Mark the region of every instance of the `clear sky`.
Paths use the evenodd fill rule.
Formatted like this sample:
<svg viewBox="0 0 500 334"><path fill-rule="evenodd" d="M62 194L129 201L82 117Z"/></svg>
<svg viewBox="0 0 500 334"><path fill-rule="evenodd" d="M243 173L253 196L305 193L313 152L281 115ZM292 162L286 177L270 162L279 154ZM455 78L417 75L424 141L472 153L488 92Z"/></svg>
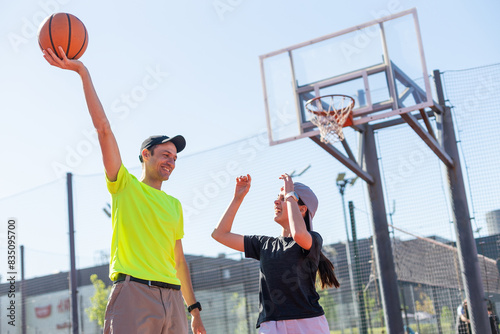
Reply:
<svg viewBox="0 0 500 334"><path fill-rule="evenodd" d="M100 151L94 146L86 152L85 142L92 128L77 75L50 67L41 56L36 37L36 29L44 13L63 11L75 14L86 24L90 37L88 49L82 59L91 71L97 90L113 124L125 162L137 164L135 156L141 141L152 133L183 133L189 141L186 153L197 152L258 133L265 127L265 123L258 56L262 54L362 23L392 12L417 7L429 71L466 68L498 62L500 51L498 39L500 23L496 15L500 7L497 0L431 2L398 0L345 2L261 1L149 1L143 2L123 1L118 5L112 2L57 0L2 2L0 28L2 56L0 89L3 118L0 134L0 149L7 161L0 167L0 198L55 180L60 176L59 170L64 169L82 174L101 172ZM157 73L158 86L135 101L131 96L151 72ZM87 155L81 159L71 156L78 149Z"/></svg>
<svg viewBox="0 0 500 334"><path fill-rule="evenodd" d="M90 38L86 53L81 59L90 70L98 93L107 112L119 144L124 163L131 168L140 166L137 157L141 141L152 134L183 134L189 142L184 155L194 154L260 133L265 129L264 107L258 56L285 47L413 7L417 8L428 69L452 70L469 68L499 62L500 3L494 0L460 1L363 0L359 1L255 1L235 0L201 1L123 1L117 2L62 0L3 1L0 5L0 47L2 54L0 65L0 109L2 113L0 144L3 162L0 166L0 200L17 194L51 182L64 187L62 177L69 171L79 175L103 173L101 154L97 146L78 77L75 73L60 70L49 66L43 58L37 42L36 31L43 18L54 12L69 12L80 18L86 25ZM22 214L2 206L1 219ZM144 79L155 83L145 88Z"/></svg>

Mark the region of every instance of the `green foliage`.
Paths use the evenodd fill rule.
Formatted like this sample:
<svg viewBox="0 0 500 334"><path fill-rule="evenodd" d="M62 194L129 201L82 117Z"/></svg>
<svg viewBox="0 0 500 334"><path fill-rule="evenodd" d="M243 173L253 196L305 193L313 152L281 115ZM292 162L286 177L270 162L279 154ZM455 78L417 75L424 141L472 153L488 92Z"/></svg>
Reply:
<svg viewBox="0 0 500 334"><path fill-rule="evenodd" d="M417 311L425 312L431 314L435 314L434 304L432 298L424 292L420 292L419 297L419 301L418 299L415 303L415 307Z"/></svg>
<svg viewBox="0 0 500 334"><path fill-rule="evenodd" d="M365 304L366 309L370 312L374 311L376 308L376 300L368 290L367 290L365 285L363 284L363 291L364 296Z"/></svg>
<svg viewBox="0 0 500 334"><path fill-rule="evenodd" d="M319 290L318 293L320 297L320 298L319 302L323 309L324 309L325 315L325 316L329 322L336 322L337 320L336 310L335 306L336 306L333 296L329 294L327 289L323 289L325 290Z"/></svg>
<svg viewBox="0 0 500 334"><path fill-rule="evenodd" d="M359 332L358 328L348 328L350 329L345 329L342 333L342 330L331 330L330 333L333 334L340 334L344 333L353 334L359 334ZM387 334L387 329L384 327L377 327L369 329L369 333L372 334Z"/></svg>
<svg viewBox="0 0 500 334"><path fill-rule="evenodd" d="M384 314L382 309L377 301L376 296L376 291L366 289L366 285L363 285L364 296L366 312L367 319L369 327L375 326L376 329L379 326L383 328L384 322Z"/></svg>
<svg viewBox="0 0 500 334"><path fill-rule="evenodd" d="M233 333L246 333L248 330L247 325L245 303L246 303L246 299L238 294L239 293L235 292L230 296L230 303L234 306L231 310L232 319Z"/></svg>
<svg viewBox="0 0 500 334"><path fill-rule="evenodd" d="M453 333L454 331L454 323L453 314L449 307L447 306L443 306L441 310L441 322L442 330L446 333Z"/></svg>
<svg viewBox="0 0 500 334"><path fill-rule="evenodd" d="M103 281L99 279L97 275L93 274L90 278L95 290L95 294L90 298L91 302L91 306L85 310L91 322L92 321L96 321L100 328L104 328L104 321L107 302L111 290L111 286L106 287Z"/></svg>

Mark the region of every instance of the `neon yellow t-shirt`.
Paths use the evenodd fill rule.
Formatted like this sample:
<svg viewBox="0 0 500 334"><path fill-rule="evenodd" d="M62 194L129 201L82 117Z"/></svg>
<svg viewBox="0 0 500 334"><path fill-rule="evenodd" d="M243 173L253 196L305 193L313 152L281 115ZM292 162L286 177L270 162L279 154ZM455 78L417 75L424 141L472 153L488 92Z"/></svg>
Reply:
<svg viewBox="0 0 500 334"><path fill-rule="evenodd" d="M165 282L180 285L180 281L176 276L174 249L176 241L184 236L183 225L183 216L181 204L178 200L162 191L149 186L141 182L126 169L122 163L115 182L110 182L106 175L107 188L112 197L112 224L113 232L112 237L110 267L110 277L112 281L116 280L118 273L124 273L141 279Z"/></svg>

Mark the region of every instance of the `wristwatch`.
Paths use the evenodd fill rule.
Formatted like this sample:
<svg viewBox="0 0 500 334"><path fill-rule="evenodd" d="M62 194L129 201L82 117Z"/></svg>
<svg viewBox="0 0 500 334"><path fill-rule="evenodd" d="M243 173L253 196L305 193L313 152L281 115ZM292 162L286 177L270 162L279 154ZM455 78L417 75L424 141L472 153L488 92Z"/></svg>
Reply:
<svg viewBox="0 0 500 334"><path fill-rule="evenodd" d="M188 312L191 313L191 311L197 308L198 309L200 310L198 311L202 311L202 308L200 302L197 301L197 302L191 305L187 308Z"/></svg>
<svg viewBox="0 0 500 334"><path fill-rule="evenodd" d="M299 197L295 191L291 191L293 192L287 192L289 193L285 194L284 200L286 201L289 198L293 198L297 203L299 199Z"/></svg>

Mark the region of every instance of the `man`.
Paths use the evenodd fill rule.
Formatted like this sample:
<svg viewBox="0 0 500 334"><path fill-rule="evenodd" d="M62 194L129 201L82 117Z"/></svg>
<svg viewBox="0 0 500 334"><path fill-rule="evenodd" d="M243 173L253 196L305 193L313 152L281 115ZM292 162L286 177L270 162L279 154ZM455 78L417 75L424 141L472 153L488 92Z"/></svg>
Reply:
<svg viewBox="0 0 500 334"><path fill-rule="evenodd" d="M140 181L130 174L123 165L117 143L103 108L95 90L88 70L81 61L67 59L63 49L58 47L63 59L58 58L51 49L43 50L44 58L53 66L77 72L81 77L86 100L92 121L97 131L105 169L107 186L112 196L112 217L113 231L111 251L110 278L114 283L106 311L104 333L154 333L171 334L188 333L187 321L182 297L188 306L188 310L192 316L191 327L194 334L206 334L200 315L201 305L196 300L192 287L189 271L182 248L183 226L182 208L179 201L161 190L162 183L168 180L175 167L177 154L185 148L185 141L183 137L152 136L144 141L141 147L140 158L142 165L142 174Z"/></svg>
<svg viewBox="0 0 500 334"><path fill-rule="evenodd" d="M471 325L468 313L467 305L467 301L465 298L462 303L457 309L456 333L457 334L468 334L472 333L471 329Z"/></svg>
<svg viewBox="0 0 500 334"><path fill-rule="evenodd" d="M485 299L487 305L488 319L489 317L490 326L492 334L497 334L499 333L498 328L498 318L495 313L492 301L488 299Z"/></svg>

